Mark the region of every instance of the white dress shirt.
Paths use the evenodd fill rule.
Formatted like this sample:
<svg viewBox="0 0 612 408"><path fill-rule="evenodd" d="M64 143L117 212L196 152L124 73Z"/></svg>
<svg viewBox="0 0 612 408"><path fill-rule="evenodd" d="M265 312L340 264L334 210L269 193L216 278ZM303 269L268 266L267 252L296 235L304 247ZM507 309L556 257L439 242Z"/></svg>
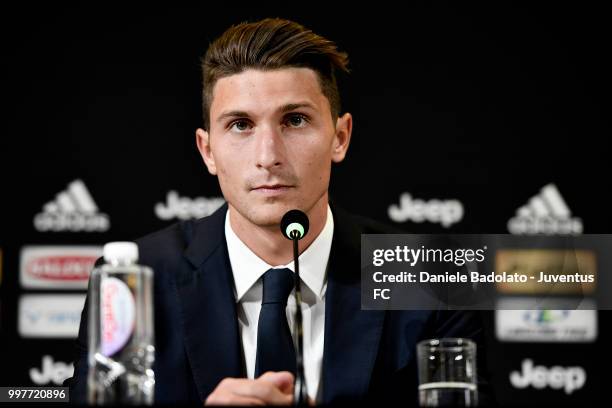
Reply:
<svg viewBox="0 0 612 408"><path fill-rule="evenodd" d="M312 243L299 257L302 299L304 368L306 384L309 397L316 401L319 392L323 357L325 316L325 297L327 277L326 272L331 248L334 226L332 214L328 204L326 223L322 231ZM228 209L225 222L225 232L229 256L234 279L234 290L237 306L239 326L248 378L254 378L257 344L258 322L263 292L262 277L269 268L288 268L294 272L294 262L284 265L269 265L249 249L233 231L230 224ZM289 297L286 311L291 334L295 336L293 327L295 308L294 290ZM292 246L291 242L287 239L287 245Z"/></svg>

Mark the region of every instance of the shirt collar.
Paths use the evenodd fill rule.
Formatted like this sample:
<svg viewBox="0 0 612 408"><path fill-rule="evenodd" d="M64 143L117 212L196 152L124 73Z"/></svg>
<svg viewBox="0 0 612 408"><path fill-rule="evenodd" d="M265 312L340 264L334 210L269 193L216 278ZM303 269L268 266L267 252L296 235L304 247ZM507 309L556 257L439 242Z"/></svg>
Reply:
<svg viewBox="0 0 612 408"><path fill-rule="evenodd" d="M229 208L225 220L225 233L229 256L235 283L235 298L238 303L242 298L267 270L271 268L288 268L295 272L293 261L286 265L271 266L251 251L249 247L240 240L231 227L229 219ZM328 204L326 221L324 227L320 233L306 250L299 255L300 270L300 278L316 296L322 299L325 293L326 271L332 243L334 224L332 212Z"/></svg>

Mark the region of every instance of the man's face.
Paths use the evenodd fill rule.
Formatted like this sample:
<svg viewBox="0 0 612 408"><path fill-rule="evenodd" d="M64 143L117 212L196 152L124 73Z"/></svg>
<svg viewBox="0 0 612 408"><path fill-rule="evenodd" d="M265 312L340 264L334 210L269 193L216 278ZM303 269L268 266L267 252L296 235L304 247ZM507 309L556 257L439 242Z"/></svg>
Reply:
<svg viewBox="0 0 612 408"><path fill-rule="evenodd" d="M210 111L210 132L198 128L197 135L198 146L210 174L217 175L224 196L231 208L236 210L239 216L250 223L260 226L278 225L283 214L290 209L297 208L309 214L314 207L327 206L327 193L330 177L331 163L343 161L350 141L352 122L350 114L346 114L333 123L329 101L323 94L315 72L307 68L286 68L272 71L249 70L218 80L213 89L213 95Z"/></svg>

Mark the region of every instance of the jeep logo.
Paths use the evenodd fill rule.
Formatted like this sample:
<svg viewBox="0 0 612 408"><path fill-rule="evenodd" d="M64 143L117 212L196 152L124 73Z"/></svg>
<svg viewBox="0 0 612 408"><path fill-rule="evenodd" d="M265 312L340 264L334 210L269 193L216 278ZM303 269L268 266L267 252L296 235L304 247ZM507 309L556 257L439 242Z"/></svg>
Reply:
<svg viewBox="0 0 612 408"><path fill-rule="evenodd" d="M463 206L459 200L442 200L434 199L427 201L420 199L413 199L409 193L403 193L400 197L399 204L392 204L388 209L388 215L391 220L400 223L407 221L411 221L417 223L421 223L425 221L441 224L444 228L448 228L461 220L464 214Z"/></svg>
<svg viewBox="0 0 612 408"><path fill-rule="evenodd" d="M525 359L522 363L522 374L516 371L510 372L510 381L514 388L523 389L532 386L537 389L542 389L549 387L556 390L563 389L568 395L582 388L586 381L586 371L581 367L567 367L555 366L548 368L540 365L534 367L532 359Z"/></svg>
<svg viewBox="0 0 612 408"><path fill-rule="evenodd" d="M31 368L29 372L31 381L38 385L44 385L50 383L58 385L62 385L63 381L73 375L74 371L74 367L72 363L68 364L60 361L54 362L53 357L46 355L42 359L42 369Z"/></svg>

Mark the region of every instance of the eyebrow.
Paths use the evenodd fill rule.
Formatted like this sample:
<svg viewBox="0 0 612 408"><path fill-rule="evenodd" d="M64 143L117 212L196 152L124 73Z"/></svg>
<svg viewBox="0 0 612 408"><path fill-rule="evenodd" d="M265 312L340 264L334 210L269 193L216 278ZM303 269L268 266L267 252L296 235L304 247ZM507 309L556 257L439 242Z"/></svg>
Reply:
<svg viewBox="0 0 612 408"><path fill-rule="evenodd" d="M250 115L245 111L232 111L224 113L218 117L216 121L219 122L223 121L225 118L234 117L247 117Z"/></svg>
<svg viewBox="0 0 612 408"><path fill-rule="evenodd" d="M301 102L303 103L288 104L281 107L281 110L280 108L281 113L285 113L301 108L309 108L315 110L317 109L311 104L307 102Z"/></svg>
<svg viewBox="0 0 612 408"><path fill-rule="evenodd" d="M315 110L317 110L315 106L307 102L303 102L299 103L292 103L284 105L278 110L282 113L286 113L300 108L309 108ZM250 117L249 112L237 110L229 111L222 114L218 117L216 121L220 122L227 118L246 117Z"/></svg>

